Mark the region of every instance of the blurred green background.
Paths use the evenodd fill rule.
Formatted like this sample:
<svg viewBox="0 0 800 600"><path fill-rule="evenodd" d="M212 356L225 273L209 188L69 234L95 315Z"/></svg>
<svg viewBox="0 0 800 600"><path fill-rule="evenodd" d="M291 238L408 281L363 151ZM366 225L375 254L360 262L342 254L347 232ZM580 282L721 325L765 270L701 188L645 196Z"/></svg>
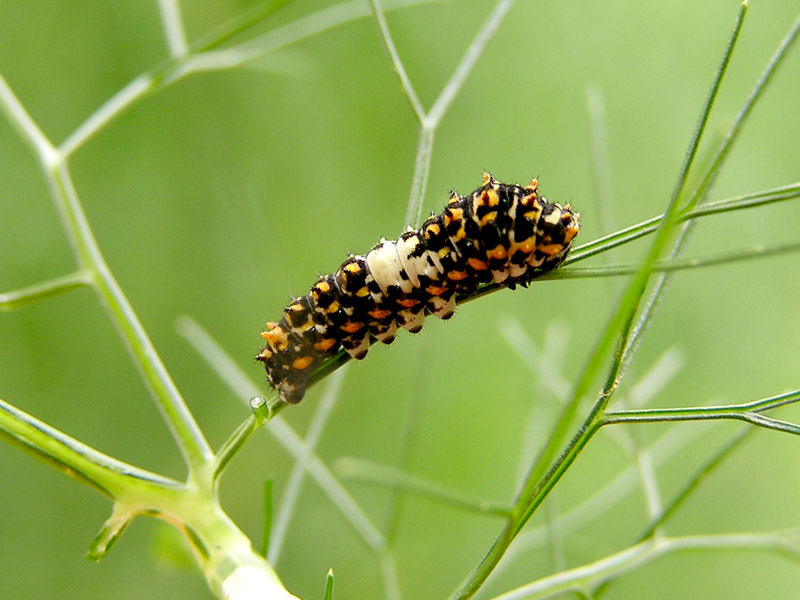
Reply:
<svg viewBox="0 0 800 600"><path fill-rule="evenodd" d="M241 69L192 76L136 104L81 148L70 163L78 192L104 254L213 445L218 446L247 415L245 404L225 387L174 328L181 314L197 320L266 391L266 375L252 360L264 321L278 317L290 294L304 294L317 273L334 270L348 251L365 251L381 236L394 237L402 230L418 130L369 17L283 49ZM572 203L584 214L580 243L662 212L737 12L736 0L629 3L518 1L486 49L437 132L425 208L440 210L451 187L464 194L478 185L483 169L510 183L536 176L549 199ZM408 441L411 472L459 490L510 502L522 467L534 458L523 437L532 410L540 440L559 405L502 338L499 325L509 318L541 349L549 330L556 340L548 347L564 378L574 382L609 314L621 281L596 280L547 282L464 305L450 323L428 321L421 336L402 335L391 348L375 347L366 362L348 365L340 399L320 442L319 455L328 463L349 455L397 466ZM625 381L623 396L670 348L683 358L683 368L648 405L683 406L752 400L797 387L800 344L800 278L796 254L677 274ZM0 315L0 397L115 457L182 478L182 462L116 332L88 289ZM110 510L109 502L4 443L0 447L0 598L211 598L199 573L164 560L163 525L139 518L103 562L93 565L82 557ZM0 72L47 136L58 144L119 89L169 55L155 2L11 1L0 3ZM799 440L762 430L749 438L669 523L668 533L687 534L779 529L800 525ZM37 164L6 118L0 121L0 292L69 273L75 265ZM501 525L497 520L411 497L403 505L392 546L405 599L444 598L487 550ZM305 598L321 598L327 568L336 571L337 598L381 598L379 563L314 483L305 484L278 571L291 590ZM800 581L796 564L772 553L690 553L668 557L618 580L605 597L792 597ZM751 117L712 195L720 199L800 180L800 52L795 49ZM429 108L494 4L486 0L453 0L387 13L388 25L423 104ZM754 1L709 128L709 142L726 130L758 75L797 15L797 0ZM278 501L293 462L264 430L238 455L222 483L223 504L252 539L260 537L263 480L273 475ZM797 239L800 209L796 202L704 220L690 243L689 255ZM648 521L639 489L585 527L565 537L563 558L567 567L594 560L632 543ZM595 439L547 503L552 516L579 504L632 462L607 431ZM666 498L738 425L681 425L701 434L659 468L659 485ZM586 92L593 85L605 98L612 204L600 207L593 188ZM193 40L254 4L218 0L183 4L188 35ZM526 553L481 593L486 597L553 571L551 551L541 546ZM349 482L346 486L378 527L383 523L390 496L385 490ZM295 20L333 2L292 1L240 39ZM282 415L301 433L306 431L324 384ZM638 427L643 444L659 438L668 426ZM636 260L642 244L619 251L615 260ZM416 414L415 434L404 442L405 419ZM798 422L800 411L789 407L778 416Z"/></svg>

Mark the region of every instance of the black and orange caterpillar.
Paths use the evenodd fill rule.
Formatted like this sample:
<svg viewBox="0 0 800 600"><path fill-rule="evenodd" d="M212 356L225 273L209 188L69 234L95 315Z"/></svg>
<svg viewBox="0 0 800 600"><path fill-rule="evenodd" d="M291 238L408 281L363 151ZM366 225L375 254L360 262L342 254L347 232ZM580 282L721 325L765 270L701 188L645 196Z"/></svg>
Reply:
<svg viewBox="0 0 800 600"><path fill-rule="evenodd" d="M383 240L364 255L350 255L334 274L320 276L307 295L293 300L285 309L282 320L268 323L262 335L267 344L255 358L264 363L269 380L284 402L296 403L303 399L309 377L321 363L342 348L354 358L362 360L375 340L388 344L394 340L399 326L413 333L420 331L427 313L446 320L454 314L456 294L471 295L483 284L493 281L513 289L517 285L526 286L537 274L558 267L564 260L580 228L580 216L567 205L563 207L540 196L536 178L527 187L499 182L485 173L483 185L464 197L453 192L441 215L431 214L418 230L409 229L394 241Z"/></svg>

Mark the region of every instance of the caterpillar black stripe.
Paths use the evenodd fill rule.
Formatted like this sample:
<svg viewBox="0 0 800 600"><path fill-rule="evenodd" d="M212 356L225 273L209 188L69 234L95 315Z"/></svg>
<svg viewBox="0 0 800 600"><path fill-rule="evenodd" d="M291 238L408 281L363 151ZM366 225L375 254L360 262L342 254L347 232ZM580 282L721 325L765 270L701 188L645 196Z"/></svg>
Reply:
<svg viewBox="0 0 800 600"><path fill-rule="evenodd" d="M580 216L567 205L563 207L540 196L536 178L527 187L499 182L485 173L483 185L464 197L451 192L449 201L440 216L432 213L418 230L409 229L394 241L383 240L364 255L350 255L334 274L320 276L307 295L293 300L285 309L282 320L268 323L262 335L267 344L255 358L264 363L270 383L286 403L297 403L303 398L309 377L321 363L342 348L354 358L362 360L375 340L388 344L394 340L399 326L414 333L420 331L427 313L446 320L454 314L456 294L472 295L481 284L493 281L513 289L517 285L526 286L539 273L555 268L563 262L580 228Z"/></svg>

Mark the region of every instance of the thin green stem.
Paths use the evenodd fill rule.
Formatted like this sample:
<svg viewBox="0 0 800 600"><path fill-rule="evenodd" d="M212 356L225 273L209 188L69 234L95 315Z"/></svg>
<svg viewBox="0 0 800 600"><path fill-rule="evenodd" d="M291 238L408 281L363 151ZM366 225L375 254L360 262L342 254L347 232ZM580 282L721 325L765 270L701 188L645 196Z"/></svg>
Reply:
<svg viewBox="0 0 800 600"><path fill-rule="evenodd" d="M453 599L469 598L477 591L497 564L516 535L598 428L609 398L615 389L627 338L641 299L652 273L652 266L658 259L666 245L673 226L673 219L679 204L679 198L695 155L712 106L740 31L747 8L743 5L737 18L733 32L692 136L674 188L649 250L624 293L617 310L603 332L574 389L572 399L565 407L551 434L532 467L526 481L520 489L511 518L489 551L452 596ZM614 345L613 359L602 391L580 429L557 458L553 460L572 426L580 401L588 392L604 360Z"/></svg>
<svg viewBox="0 0 800 600"><path fill-rule="evenodd" d="M712 266L758 258L768 257L800 250L800 241L794 241L770 246L758 246L710 254L702 256L667 259L662 259L654 262L651 268L653 272L668 272ZM640 265L633 263L621 263L617 264L602 265L595 267L566 267L544 273L536 279L537 282L581 278L610 277L615 276L627 276L637 274ZM481 297L505 287L489 285L480 289L476 294L459 300L459 304L474 300L476 296Z"/></svg>
<svg viewBox="0 0 800 600"><path fill-rule="evenodd" d="M478 31L447 82L438 96L427 115L427 119L433 128L437 128L446 113L491 39L499 28L505 17L514 5L515 0L498 0Z"/></svg>
<svg viewBox="0 0 800 600"><path fill-rule="evenodd" d="M333 600L334 578L334 574L332 569L329 569L326 578L326 585L325 592L323 600Z"/></svg>
<svg viewBox="0 0 800 600"><path fill-rule="evenodd" d="M799 15L787 34L781 42L754 86L750 94L744 103L737 116L713 162L708 169L699 186L686 206L693 209L709 192L724 161L737 138L747 118L765 90L770 81L800 33L800 17Z"/></svg>
<svg viewBox="0 0 800 600"><path fill-rule="evenodd" d="M800 241L769 246L757 246L749 248L716 253L698 257L689 257L656 261L652 266L653 272L666 272L719 265L734 262L738 262L749 259L766 257L800 250ZM541 275L540 280L553 280L592 277L601 277L627 275L635 274L638 266L631 263L614 265L603 265L596 267L576 267L566 268Z"/></svg>
<svg viewBox="0 0 800 600"><path fill-rule="evenodd" d="M57 148L65 161L70 157L88 141L122 114L130 107L139 102L148 94L158 88L158 81L156 74L164 67L160 66L136 77L110 98L73 131Z"/></svg>
<svg viewBox="0 0 800 600"><path fill-rule="evenodd" d="M256 416L251 415L242 423L237 428L216 454L215 459L215 467L213 471L213 477L214 481L218 481L222 473L232 458L241 448L247 440L258 427Z"/></svg>
<svg viewBox="0 0 800 600"><path fill-rule="evenodd" d="M16 445L71 477L90 486L108 497L117 498L136 485L131 480L138 480L140 485L170 487L180 486L179 482L131 465L111 457L71 437L0 399L0 435Z"/></svg>
<svg viewBox="0 0 800 600"><path fill-rule="evenodd" d="M178 392L142 326L107 265L97 245L73 185L66 163L41 132L21 105L4 80L0 79L0 106L34 152L41 165L64 229L70 241L80 274L81 284L90 281L142 372L189 466L195 466L211 459L212 453L200 430ZM45 283L43 288L27 292L27 297L43 297L57 289ZM67 285L76 285L75 280Z"/></svg>
<svg viewBox="0 0 800 600"><path fill-rule="evenodd" d="M414 226L421 221L422 210L430 168L435 131L492 37L513 5L515 0L499 0L487 17L429 111L426 113L418 100L412 84L406 75L400 59L395 50L384 21L378 22L387 51L420 126L414 169L405 219L405 226ZM371 0L376 7L377 0Z"/></svg>
<svg viewBox="0 0 800 600"><path fill-rule="evenodd" d="M449 489L440 484L408 473L392 467L356 458L342 458L336 461L335 468L343 478L358 482L402 491L448 505L480 513L508 517L511 511L511 506L507 504L469 495L459 491Z"/></svg>
<svg viewBox="0 0 800 600"><path fill-rule="evenodd" d="M160 90L183 78L195 73L237 68L283 47L294 44L336 27L369 15L369 8L359 0L353 0L323 9L234 46L217 50L213 49L232 36L259 22L272 11L249 13L247 18L234 21L202 38L197 52L183 52L178 41L171 57L138 76L110 98L60 144L59 150L65 159L71 156L89 140L133 105L149 94ZM389 10L399 9L431 2L433 0L387 0L386 5ZM2 96L4 82L0 79L0 96Z"/></svg>
<svg viewBox="0 0 800 600"><path fill-rule="evenodd" d="M585 89L586 105L589 121L589 132L591 155L591 179L594 201L593 212L597 212L601 223L601 230L610 231L614 230L613 217L610 213L613 208L608 145L606 109L602 90L597 84L591 84Z"/></svg>
<svg viewBox="0 0 800 600"><path fill-rule="evenodd" d="M404 225L412 228L421 222L422 210L429 175L435 135L435 128L424 122L419 130L415 162Z"/></svg>
<svg viewBox="0 0 800 600"><path fill-rule="evenodd" d="M288 537L290 524L299 504L299 498L303 483L306 478L309 463L312 459L316 459L315 451L330 416L338 399L343 379L343 370L331 378L318 405L304 440L305 446L303 456L296 460L291 472L280 503L280 510L276 516L271 541L270 551L267 557L269 562L273 564L277 563L285 541Z"/></svg>
<svg viewBox="0 0 800 600"><path fill-rule="evenodd" d="M684 482L681 488L663 508L662 512L648 524L647 528L641 533L637 541L642 541L654 535L657 529L666 523L669 519L699 487L700 483L722 464L724 460L730 456L734 449L738 448L741 444L756 429L752 428L742 428L723 445Z"/></svg>
<svg viewBox="0 0 800 600"><path fill-rule="evenodd" d="M189 48L183 24L183 20L181 16L180 5L179 0L159 0L158 5L164 31L170 51L171 57L175 59L181 58L188 54Z"/></svg>
<svg viewBox="0 0 800 600"><path fill-rule="evenodd" d="M732 415L756 414L800 401L800 390L794 390L781 394L758 400L740 404L702 407L655 409L643 409L616 411L607 411L602 419L603 425L625 422L653 422L698 420L728 418Z"/></svg>
<svg viewBox="0 0 800 600"><path fill-rule="evenodd" d="M46 174L51 184L51 191L65 230L73 246L79 266L92 274L93 285L103 306L116 326L132 357L139 368L189 468L200 467L213 459L213 452L182 397L133 309L109 268L96 242L65 165L59 169Z"/></svg>
<svg viewBox="0 0 800 600"><path fill-rule="evenodd" d="M379 31L382 44L389 58L396 75L400 83L414 115L419 124L422 125L425 119L425 110L420 101L418 96L401 60L395 46L382 9L379 0L369 0L373 15Z"/></svg>
<svg viewBox="0 0 800 600"><path fill-rule="evenodd" d="M12 291L0 293L0 312L6 312L79 288L90 286L92 282L91 273L87 270L80 270L69 274Z"/></svg>
<svg viewBox="0 0 800 600"><path fill-rule="evenodd" d="M7 118L11 124L17 131L21 138L31 149L34 155L39 161L43 169L47 169L60 162L59 154L51 142L32 118L8 85L4 77L0 73L0 110Z"/></svg>
<svg viewBox="0 0 800 600"><path fill-rule="evenodd" d="M274 515L274 480L271 478L267 478L264 484L264 495L263 504L264 521L261 538L261 542L259 550L259 554L266 558L270 546L272 530L272 526Z"/></svg>
<svg viewBox="0 0 800 600"><path fill-rule="evenodd" d="M583 526L598 519L619 505L619 503L639 489L635 472L637 466L630 464L602 488L589 495L579 504L558 517L558 526L566 534L577 531ZM656 465L662 465L685 449L690 442L702 435L703 427L669 429L648 450L655 459ZM512 567L515 559L523 556L534 549L540 548L547 543L547 534L543 524L536 526L529 526L518 536L498 567L492 574L492 578L499 576L503 570Z"/></svg>
<svg viewBox="0 0 800 600"><path fill-rule="evenodd" d="M721 214L726 212L757 207L800 197L800 183L793 183L784 186L727 199L705 203L692 209L682 209L675 217L675 223L689 222L702 217ZM570 254L564 265L571 264L610 250L650 234L654 232L664 215L662 214L596 239L576 247Z"/></svg>
<svg viewBox="0 0 800 600"><path fill-rule="evenodd" d="M308 448L304 440L281 418L274 418L276 413L289 405L274 398L269 404L271 422L267 430L296 461L303 462L309 475L339 510L368 547L380 553L386 545L385 539L342 484L331 472L325 463ZM188 317L182 317L178 322L179 331L192 343L202 360L206 361L210 369L216 371L238 397L245 398L257 395L260 390L231 358L198 324Z"/></svg>
<svg viewBox="0 0 800 600"><path fill-rule="evenodd" d="M797 542L798 533L795 529L767 533L745 533L656 538L647 540L605 557L603 559L551 575L492 598L492 600L532 600L551 597L570 592L583 593L587 590L591 590L611 579L631 571L668 554L687 551L756 549L789 554L795 558L800 557Z"/></svg>
<svg viewBox="0 0 800 600"><path fill-rule="evenodd" d="M231 47L204 50L173 66L166 80L167 84L197 72L237 68L279 49L307 39L341 25L369 16L371 11L370 7L360 0L352 0L330 6ZM430 3L434 0L384 0L384 10L395 10ZM212 48L217 45L217 40L209 39L201 44L200 48ZM217 34L224 37L230 31L226 28Z"/></svg>
<svg viewBox="0 0 800 600"><path fill-rule="evenodd" d="M236 15L235 17L197 38L192 44L195 53L201 53L219 46L238 34L243 32L257 24L290 2L292 0L263 0L252 8Z"/></svg>
<svg viewBox="0 0 800 600"><path fill-rule="evenodd" d="M685 481L680 489L673 497L651 521L643 532L637 537L636 544L641 543L653 537L660 537L660 529L675 512L687 501L694 491L698 489L700 484L731 454L734 449L739 447L742 441L756 429L750 428L742 428L726 443L720 448ZM609 579L594 590L594 598L598 599L605 594L609 586L613 583L614 579Z"/></svg>

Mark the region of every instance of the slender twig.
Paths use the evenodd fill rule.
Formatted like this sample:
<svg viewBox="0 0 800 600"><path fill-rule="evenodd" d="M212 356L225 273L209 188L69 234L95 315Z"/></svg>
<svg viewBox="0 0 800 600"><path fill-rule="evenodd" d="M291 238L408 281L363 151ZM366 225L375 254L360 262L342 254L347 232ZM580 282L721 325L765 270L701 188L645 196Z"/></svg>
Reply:
<svg viewBox="0 0 800 600"><path fill-rule="evenodd" d="M31 147L42 168L42 172L50 187L51 195L72 248L83 281L90 281L111 319L118 327L122 338L143 375L188 465L193 468L209 460L212 453L202 433L174 384L134 311L112 274L96 242L72 182L67 165L61 154L55 150L21 105L4 80L0 79L0 105L22 137ZM37 292L41 298L46 296L55 289L51 286Z"/></svg>
<svg viewBox="0 0 800 600"><path fill-rule="evenodd" d="M800 557L797 541L798 534L797 530L784 530L770 533L744 533L674 537L666 537L650 539L605 557L600 560L551 575L492 598L492 600L532 600L540 598L547 598L572 591L590 590L610 579L621 575L668 554L682 551L756 549L784 553L788 552L795 557Z"/></svg>
<svg viewBox="0 0 800 600"><path fill-rule="evenodd" d="M690 210L682 210L676 217L676 223L687 222L703 217L738 210L757 207L800 197L800 182L737 197L706 203ZM572 252L564 264L570 264L589 258L598 254L605 253L614 248L631 242L654 232L663 218L662 214L577 246Z"/></svg>
<svg viewBox="0 0 800 600"><path fill-rule="evenodd" d="M170 83L194 73L237 68L262 57L276 50L299 42L344 24L369 16L371 12L370 7L361 0L350 0L327 7L233 46L217 49L212 49L232 33L227 27L213 33L218 37L207 37L198 45L201 51L174 65L167 75L165 82ZM389 11L430 3L435 0L384 0L384 10ZM248 20L243 23L235 22L234 28L243 27L252 22ZM252 18L255 23L269 13L265 12Z"/></svg>
<svg viewBox="0 0 800 600"><path fill-rule="evenodd" d="M427 116L427 120L432 128L436 128L441 121L469 75L491 39L499 28L504 19L513 6L516 0L498 0L468 47L462 58L430 109Z"/></svg>
<svg viewBox="0 0 800 600"><path fill-rule="evenodd" d="M7 312L29 304L34 303L71 290L91 285L92 280L90 271L80 270L72 273L23 288L6 292L0 294L0 312Z"/></svg>
<svg viewBox="0 0 800 600"><path fill-rule="evenodd" d="M12 126L16 128L22 140L30 146L35 156L40 162L43 168L47 169L61 161L58 153L51 142L31 117L8 85L4 77L0 73L0 110L5 114Z"/></svg>
<svg viewBox="0 0 800 600"><path fill-rule="evenodd" d="M606 412L600 422L604 425L622 423L631 423L680 421L714 420L719 419L749 419L763 412L800 401L800 390L794 390L785 393L755 401L739 404L702 407L622 410Z"/></svg>
<svg viewBox="0 0 800 600"><path fill-rule="evenodd" d="M673 217L677 210L680 196L717 92L740 31L746 9L743 5L708 96L703 106L698 124L693 133L682 165L663 217L655 233L654 238L639 268L624 292L617 310L604 330L574 389L572 399L565 407L550 436L532 466L527 479L519 491L512 516L488 552L452 595L453 600L471 597L488 577L516 535L597 430L608 401L617 384L617 372L622 366L622 356L635 314L652 272L651 267L659 258L666 245L673 226ZM567 444L565 449L558 454L571 427L580 402L588 392L600 368L616 341L612 362L602 391L578 432Z"/></svg>
<svg viewBox="0 0 800 600"><path fill-rule="evenodd" d="M288 534L291 521L299 505L299 496L308 468L308 460L300 459L295 462L286 484L280 504L280 509L274 521L270 548L267 559L272 564L276 564L279 559L283 546ZM340 371L331 377L318 404L304 440L306 457L313 456L325 427L339 397L344 371Z"/></svg>
<svg viewBox="0 0 800 600"><path fill-rule="evenodd" d="M273 11L264 9L256 13L248 13L248 18L243 22L236 20L203 37L195 52L189 52L180 41L169 42L172 54L171 58L157 65L135 78L109 99L59 145L59 149L65 158L70 156L131 106L140 101L148 94L156 92L187 76L200 72L233 69L260 58L276 50L296 43L328 30L369 15L369 8L359 0L353 0L323 9L252 39L230 47L218 50L213 49L231 36L257 23ZM387 11L428 3L433 0L385 0ZM174 4L174 0L159 0L168 5ZM4 83L0 77L0 95ZM165 27L173 26L165 21Z"/></svg>
<svg viewBox="0 0 800 600"><path fill-rule="evenodd" d="M580 504L565 512L559 518L559 527L565 535L578 530L586 524L595 521L610 511L637 489L636 466L630 464L607 484L584 499ZM649 448L650 454L654 457L657 466L665 463L683 450L705 430L700 426L694 428L671 428L653 444ZM546 530L542 524L537 527L528 527L518 536L498 567L491 575L495 578L514 563L513 559L524 555L532 549L542 547L546 542Z"/></svg>
<svg viewBox="0 0 800 600"><path fill-rule="evenodd" d="M653 535L659 527L663 525L687 500L698 487L700 483L721 465L723 461L731 455L734 449L738 448L747 437L754 432L754 428L745 427L741 429L724 444L685 481L681 488L663 508L661 513L654 518L640 535L637 541L643 541Z"/></svg>
<svg viewBox="0 0 800 600"><path fill-rule="evenodd" d="M109 456L69 436L21 410L0 399L0 436L17 445L73 478L90 485L95 489L112 498L117 498L131 487L131 477L145 484L172 487L180 486L179 482L146 470L138 468Z"/></svg>
<svg viewBox="0 0 800 600"><path fill-rule="evenodd" d="M510 514L511 507L507 504L469 495L462 492L450 489L438 483L407 473L395 468L370 461L351 457L337 459L335 467L343 478L367 484L399 490L415 495L423 497L452 506L479 513L506 516Z"/></svg>
<svg viewBox="0 0 800 600"><path fill-rule="evenodd" d="M350 495L346 489L317 455L306 446L306 442L290 427L282 417L273 417L267 430L294 459L304 463L309 475L349 522L370 548L377 549L385 547L385 539ZM242 371L240 367L231 358L202 327L190 318L184 316L178 320L178 330L188 340L208 366L220 376L239 398L249 398L257 395L260 390ZM287 405L278 400L278 407Z"/></svg>
<svg viewBox="0 0 800 600"><path fill-rule="evenodd" d="M708 194L724 161L737 138L747 118L767 87L772 78L800 33L800 16L798 16L788 33L781 42L757 81L748 97L745 101L727 135L713 162L709 167L701 183L686 206L692 208L702 201Z"/></svg>
<svg viewBox="0 0 800 600"><path fill-rule="evenodd" d="M750 428L742 428L720 448L686 480L681 488L663 508L658 514L653 517L647 527L636 539L636 543L640 543L654 537L661 537L661 528L680 506L684 504L699 487L700 483L728 457L732 454L733 450L738 447L745 438L756 429ZM594 590L593 598L598 599L603 596L615 579L608 579Z"/></svg>
<svg viewBox="0 0 800 600"><path fill-rule="evenodd" d="M492 37L499 27L505 16L513 5L515 0L498 0L435 101L430 110L426 113L407 74L393 41L384 17L379 0L370 0L383 44L406 97L420 126L415 162L405 220L405 226L413 226L420 221L430 166L435 131Z"/></svg>
<svg viewBox="0 0 800 600"><path fill-rule="evenodd" d="M204 436L128 300L109 268L96 242L65 165L55 173L47 173L52 185L53 198L61 216L64 227L74 247L77 261L81 267L92 273L94 287L111 320L115 323L134 361L139 368L189 468L197 468L212 460L213 453Z"/></svg>
<svg viewBox="0 0 800 600"><path fill-rule="evenodd" d="M164 31L170 51L170 54L173 59L178 59L183 57L187 54L189 50L180 10L180 4L178 0L159 0L158 5Z"/></svg>
<svg viewBox="0 0 800 600"><path fill-rule="evenodd" d="M424 109L396 49L395 45L385 19L384 13L379 0L369 0L373 13L374 18L379 29L381 41L388 55L393 68L401 84L404 94L409 102L413 113L419 124L422 125L426 117Z"/></svg>
<svg viewBox="0 0 800 600"><path fill-rule="evenodd" d="M157 80L154 73L148 72L138 76L116 93L97 109L60 144L58 150L65 159L70 157L87 142L133 105L141 101L145 95L155 90Z"/></svg>
<svg viewBox="0 0 800 600"><path fill-rule="evenodd" d="M404 223L405 227L412 227L420 223L430 169L435 133L435 128L424 126L419 129L412 180Z"/></svg>

